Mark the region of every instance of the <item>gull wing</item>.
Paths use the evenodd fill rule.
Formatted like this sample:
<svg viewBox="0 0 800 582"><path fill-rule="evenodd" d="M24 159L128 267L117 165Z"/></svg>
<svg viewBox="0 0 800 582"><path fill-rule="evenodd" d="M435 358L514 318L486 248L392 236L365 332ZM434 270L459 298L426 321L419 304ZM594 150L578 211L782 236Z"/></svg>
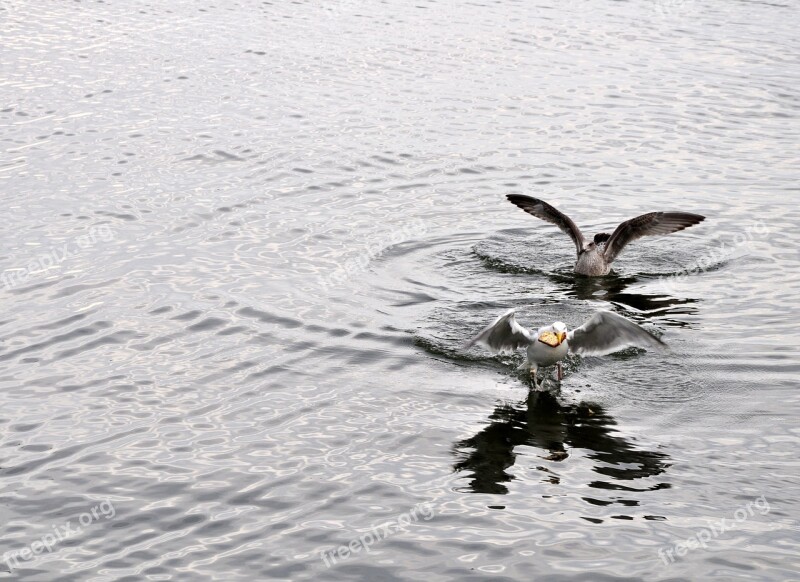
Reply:
<svg viewBox="0 0 800 582"><path fill-rule="evenodd" d="M682 212L653 212L636 217L624 222L619 225L608 240L604 252L604 257L610 264L627 244L643 236L664 235L679 231L703 221L705 217L697 214Z"/></svg>
<svg viewBox="0 0 800 582"><path fill-rule="evenodd" d="M512 352L522 347L526 347L536 339L537 334L531 332L517 323L515 319L515 311L511 309L502 315L467 343L464 347L468 348L477 343L484 345L494 353L501 353Z"/></svg>
<svg viewBox="0 0 800 582"><path fill-rule="evenodd" d="M567 216L551 205L539 199L523 195L512 194L507 196L508 200L526 212L540 219L551 223L555 225L572 239L576 247L577 252L579 255L585 246L585 240L580 230L574 222Z"/></svg>
<svg viewBox="0 0 800 582"><path fill-rule="evenodd" d="M630 346L663 350L667 348L665 343L635 323L621 316L608 311L599 311L581 326L568 333L568 343L570 350L574 353L587 356L597 356L609 354Z"/></svg>

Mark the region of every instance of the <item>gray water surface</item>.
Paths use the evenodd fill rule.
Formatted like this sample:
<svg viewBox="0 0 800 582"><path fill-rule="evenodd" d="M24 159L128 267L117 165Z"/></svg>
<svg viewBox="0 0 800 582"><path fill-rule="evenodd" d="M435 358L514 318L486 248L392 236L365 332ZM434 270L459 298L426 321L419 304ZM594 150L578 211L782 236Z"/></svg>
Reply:
<svg viewBox="0 0 800 582"><path fill-rule="evenodd" d="M479 1L187 2L1 0L0 181L6 219L0 249L0 571L12 580L443 580L799 580L800 496L798 355L800 310L799 9L796 1ZM668 353L629 350L604 358L568 358L563 383L532 394L514 356L495 357L460 345L499 314L513 306L521 322L534 327L560 319L575 328L598 309L614 309L664 338ZM618 259L614 275L593 281L572 276L569 238L504 201L513 192L539 196L565 211L591 234L647 211L678 209L705 214L707 221L677 235L634 242Z"/></svg>

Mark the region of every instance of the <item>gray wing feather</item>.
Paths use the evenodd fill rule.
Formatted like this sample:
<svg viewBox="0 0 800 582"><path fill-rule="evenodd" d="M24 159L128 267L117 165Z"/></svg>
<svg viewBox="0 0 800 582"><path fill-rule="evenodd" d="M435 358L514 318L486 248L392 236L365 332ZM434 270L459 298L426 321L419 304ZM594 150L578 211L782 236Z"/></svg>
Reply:
<svg viewBox="0 0 800 582"><path fill-rule="evenodd" d="M515 311L512 309L503 314L466 344L464 348L468 348L477 343L484 345L494 353L512 352L522 347L527 347L537 337L515 321Z"/></svg>
<svg viewBox="0 0 800 582"><path fill-rule="evenodd" d="M555 225L572 239L579 254L585 248L585 240L580 230L574 222L567 216L551 205L539 199L528 196L512 194L507 196L508 200L526 212L540 219L551 223Z"/></svg>
<svg viewBox="0 0 800 582"><path fill-rule="evenodd" d="M623 317L608 311L599 311L581 326L569 332L568 339L570 350L577 354L589 356L597 356L609 354L630 346L663 350L667 347L662 341L635 323Z"/></svg>
<svg viewBox="0 0 800 582"><path fill-rule="evenodd" d="M703 221L705 217L697 214L682 212L653 212L636 217L624 222L619 225L608 240L604 252L604 256L608 262L612 262L628 243L645 236L670 234L684 229Z"/></svg>

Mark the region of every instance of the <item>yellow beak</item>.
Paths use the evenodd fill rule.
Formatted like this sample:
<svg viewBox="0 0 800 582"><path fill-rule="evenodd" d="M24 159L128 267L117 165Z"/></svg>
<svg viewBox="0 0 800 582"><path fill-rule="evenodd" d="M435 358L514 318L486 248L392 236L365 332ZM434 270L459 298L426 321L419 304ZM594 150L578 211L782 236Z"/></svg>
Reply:
<svg viewBox="0 0 800 582"><path fill-rule="evenodd" d="M559 344L566 340L567 336L567 333L565 332L561 332L558 334Z"/></svg>

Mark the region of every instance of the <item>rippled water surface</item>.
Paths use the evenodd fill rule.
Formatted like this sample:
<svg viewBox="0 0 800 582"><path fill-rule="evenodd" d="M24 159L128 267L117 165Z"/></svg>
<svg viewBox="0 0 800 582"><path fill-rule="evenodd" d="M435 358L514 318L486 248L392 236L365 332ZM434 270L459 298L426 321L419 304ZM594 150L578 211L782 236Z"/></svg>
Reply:
<svg viewBox="0 0 800 582"><path fill-rule="evenodd" d="M0 541L2 577L19 580L796 580L800 569L799 268L800 7L792 0L497 1L163 2L0 0L2 76L0 80L0 182L6 219L0 250ZM608 358L568 358L563 383L548 380L549 392L530 392L516 356L494 357L461 344L511 306L530 327L561 320L575 328L600 307L625 314L669 343L668 354L628 350ZM566 236L504 201L511 192L540 196L568 213L591 235L645 211L678 209L705 214L707 221L679 234L633 242L609 277L587 280L571 275L574 252Z"/></svg>

